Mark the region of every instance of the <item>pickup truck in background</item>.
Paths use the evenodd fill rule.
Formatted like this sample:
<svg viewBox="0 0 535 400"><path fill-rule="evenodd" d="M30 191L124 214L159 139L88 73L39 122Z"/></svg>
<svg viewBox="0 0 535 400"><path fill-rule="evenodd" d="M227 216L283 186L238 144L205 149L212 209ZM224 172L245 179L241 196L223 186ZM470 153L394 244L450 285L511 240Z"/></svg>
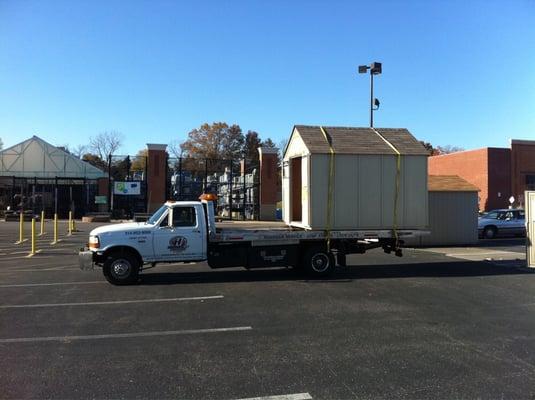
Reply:
<svg viewBox="0 0 535 400"><path fill-rule="evenodd" d="M123 223L103 226L90 231L88 248L79 251L79 261L81 270L91 270L96 265L102 267L105 278L112 284L121 285L137 283L140 272L159 263L201 262L206 261L211 268L240 267L250 268L291 267L302 269L311 275L321 277L332 273L337 263L345 267L347 254L364 253L367 249L382 247L386 253L394 252L398 256L402 255L400 245L405 237L418 235L425 232L414 230L365 230L323 231L305 230L287 227L256 229L229 229L216 227L213 202L209 200L200 201L166 202L144 223Z"/></svg>

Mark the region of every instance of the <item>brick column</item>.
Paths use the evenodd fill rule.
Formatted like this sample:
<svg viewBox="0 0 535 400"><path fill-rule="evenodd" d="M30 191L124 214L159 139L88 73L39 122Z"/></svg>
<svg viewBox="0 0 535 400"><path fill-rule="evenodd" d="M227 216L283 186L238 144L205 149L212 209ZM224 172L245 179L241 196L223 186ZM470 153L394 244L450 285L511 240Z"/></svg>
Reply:
<svg viewBox="0 0 535 400"><path fill-rule="evenodd" d="M97 195L100 196L106 196L108 204L110 200L108 197L108 190L109 180L106 176L106 178L98 178L97 180L98 190ZM100 212L107 212L108 210L108 205L106 204L99 204L97 205L99 213Z"/></svg>
<svg viewBox="0 0 535 400"><path fill-rule="evenodd" d="M260 192L259 196L260 208L260 220L276 220L276 214L277 192L278 189L277 182L278 177L277 154L278 150L272 148L260 147L258 149L259 153L260 169L259 173L260 179Z"/></svg>
<svg viewBox="0 0 535 400"><path fill-rule="evenodd" d="M166 149L167 145L163 144L157 144L147 143L148 154L147 155L147 212L153 212L161 206L166 200L166 194L167 156Z"/></svg>

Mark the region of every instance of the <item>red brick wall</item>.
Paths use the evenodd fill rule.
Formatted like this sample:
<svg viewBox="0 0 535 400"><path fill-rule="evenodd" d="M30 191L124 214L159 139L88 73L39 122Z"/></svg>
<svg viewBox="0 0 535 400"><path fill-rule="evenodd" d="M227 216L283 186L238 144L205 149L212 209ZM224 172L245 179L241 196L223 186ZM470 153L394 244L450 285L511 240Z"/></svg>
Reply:
<svg viewBox="0 0 535 400"><path fill-rule="evenodd" d="M511 150L506 148L488 148L488 200L486 209L506 208L510 205L508 200L511 195Z"/></svg>
<svg viewBox="0 0 535 400"><path fill-rule="evenodd" d="M524 201L523 196L526 189L526 175L535 175L535 141L531 141L513 140L511 146L511 187L512 193L516 200L515 205L524 206Z"/></svg>
<svg viewBox="0 0 535 400"><path fill-rule="evenodd" d="M479 188L479 206L480 210L488 210L507 207L509 204L508 200L511 195L511 150L506 148L485 148L460 152L444 155L429 157L428 161L429 169L429 175L458 175Z"/></svg>
<svg viewBox="0 0 535 400"><path fill-rule="evenodd" d="M164 145L154 145L148 144L147 182L148 212L152 212L159 208L167 199L165 198L166 192L166 179L167 157L166 151L161 149Z"/></svg>
<svg viewBox="0 0 535 400"><path fill-rule="evenodd" d="M276 209L278 185L279 178L277 162L277 154L275 150L271 149L259 148L260 174L260 194L259 198L260 204L260 220L274 220L276 216Z"/></svg>
<svg viewBox="0 0 535 400"><path fill-rule="evenodd" d="M459 152L445 155L433 156L428 158L428 171L429 175L457 175L476 186L480 189L479 196L479 206L480 210L486 209L487 205L489 188L488 171L488 148Z"/></svg>

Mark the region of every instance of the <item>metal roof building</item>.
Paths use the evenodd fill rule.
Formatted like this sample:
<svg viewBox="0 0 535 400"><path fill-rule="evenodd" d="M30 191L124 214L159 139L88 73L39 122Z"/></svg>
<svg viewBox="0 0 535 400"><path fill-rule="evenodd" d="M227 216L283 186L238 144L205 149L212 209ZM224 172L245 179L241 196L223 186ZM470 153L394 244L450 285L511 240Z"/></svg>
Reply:
<svg viewBox="0 0 535 400"><path fill-rule="evenodd" d="M0 176L36 178L53 178L57 177L66 178L77 178L94 179L106 177L106 173L90 164L48 143L37 136L33 136L25 141L1 151L0 152Z"/></svg>

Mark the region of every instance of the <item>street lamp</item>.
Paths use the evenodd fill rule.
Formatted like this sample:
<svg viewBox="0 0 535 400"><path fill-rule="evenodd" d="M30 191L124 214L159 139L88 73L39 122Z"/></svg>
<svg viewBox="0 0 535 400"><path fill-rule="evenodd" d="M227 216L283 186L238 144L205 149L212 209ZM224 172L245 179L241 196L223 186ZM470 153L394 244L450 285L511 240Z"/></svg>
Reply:
<svg viewBox="0 0 535 400"><path fill-rule="evenodd" d="M370 127L373 127L373 111L378 110L380 105L379 99L374 98L373 93L373 76L378 75L382 73L382 64L378 62L374 62L369 65L360 65L358 68L358 73L361 74L366 73L370 70Z"/></svg>

